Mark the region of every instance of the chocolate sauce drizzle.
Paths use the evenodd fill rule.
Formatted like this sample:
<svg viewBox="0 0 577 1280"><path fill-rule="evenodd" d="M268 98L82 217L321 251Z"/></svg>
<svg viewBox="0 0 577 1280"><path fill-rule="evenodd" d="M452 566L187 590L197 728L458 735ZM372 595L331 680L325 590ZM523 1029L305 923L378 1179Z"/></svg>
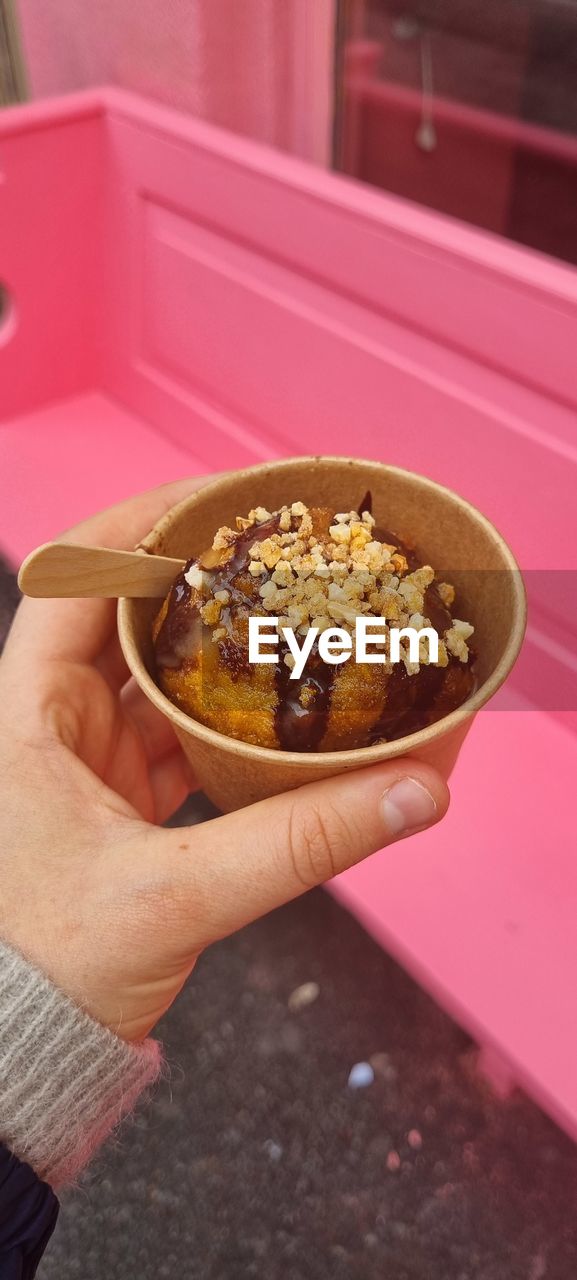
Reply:
<svg viewBox="0 0 577 1280"><path fill-rule="evenodd" d="M183 570L176 579L170 591L166 613L155 642L155 654L157 666L178 669L182 664L187 648L193 653L192 636L194 622L187 607L191 596L191 588L185 579ZM198 622L202 621L198 614Z"/></svg>
<svg viewBox="0 0 577 1280"><path fill-rule="evenodd" d="M402 663L397 663L387 681L386 698L381 714L371 730L367 744L402 737L447 714L465 700L473 690L475 681L471 663L462 664L451 657L447 668L423 665L417 677L409 677ZM285 750L310 752L318 749L326 733L337 666L325 663L321 658L315 641L301 679L292 681L290 670L284 660L290 649L282 637L279 641L279 660L275 669L276 692L275 731L280 747ZM249 547L279 531L279 515L243 531L235 540L233 553L223 565L205 572L211 596L222 589L228 591L230 598L220 615L219 626L225 626L229 635L218 641L220 658L234 680L253 674L248 658L248 648L233 636L233 617L248 616L259 602L258 589L264 579L253 580L248 573ZM158 665L174 668L192 662L206 632L199 606L190 607L191 589L183 576L196 561L191 559L176 580L170 594L167 611L157 637L155 648ZM425 592L425 612L440 635L451 625L451 617L439 594L437 585L434 581ZM375 527L373 535L377 540L395 545L407 561L411 572L422 563L415 550L386 528ZM367 490L358 510L372 512L372 494ZM304 706L301 700L303 690L311 695Z"/></svg>
<svg viewBox="0 0 577 1280"><path fill-rule="evenodd" d="M233 554L223 565L204 572L212 595L221 590L228 590L230 598L229 604L221 612L220 624L232 631L232 608L243 610L247 615L254 602L254 582L247 573L243 581L240 574L247 569L249 561L248 551L255 541L261 541L279 530L278 516L244 531L235 540ZM198 561L193 558L188 561L176 579L171 590L166 614L156 639L156 662L162 666L180 666L188 648L193 653L194 646L186 643L197 622L201 627L205 625L200 615L200 602L190 605L191 589L184 576ZM221 642L221 654L234 679L244 670L251 670L248 660L248 653L231 635ZM180 656L175 663L175 654Z"/></svg>
<svg viewBox="0 0 577 1280"><path fill-rule="evenodd" d="M280 659L275 675L278 698L275 714L275 730L282 749L303 752L314 751L319 747L327 728L332 688L335 677L336 667L326 663L321 659L316 642L307 661L307 673L299 680L290 680L290 671L284 661L284 656L289 650L282 642L280 646ZM303 690L309 690L312 696L309 706L303 706L299 699Z"/></svg>

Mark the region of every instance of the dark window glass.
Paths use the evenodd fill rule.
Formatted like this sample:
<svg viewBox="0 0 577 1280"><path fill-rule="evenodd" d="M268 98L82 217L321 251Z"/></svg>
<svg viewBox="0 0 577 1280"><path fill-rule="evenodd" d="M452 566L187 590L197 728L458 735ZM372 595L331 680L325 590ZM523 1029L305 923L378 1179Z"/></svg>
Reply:
<svg viewBox="0 0 577 1280"><path fill-rule="evenodd" d="M362 180L566 260L577 263L577 0L395 0L343 0L340 13L336 147L336 166Z"/></svg>

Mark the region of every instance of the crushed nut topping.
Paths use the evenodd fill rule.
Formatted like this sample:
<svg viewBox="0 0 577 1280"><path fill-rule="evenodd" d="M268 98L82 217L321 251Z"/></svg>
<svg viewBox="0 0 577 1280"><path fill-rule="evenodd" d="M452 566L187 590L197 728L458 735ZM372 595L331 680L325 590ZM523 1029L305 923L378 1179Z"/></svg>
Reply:
<svg viewBox="0 0 577 1280"><path fill-rule="evenodd" d="M278 617L278 631L288 626L302 635L313 625L321 632L337 626L354 635L356 617L363 614L384 618L383 631L386 635L389 623L397 627L432 628L426 606L426 590L435 580L435 572L429 564L410 571L406 556L394 545L374 537L375 519L369 511L336 512L327 532L315 531L314 513L300 501L272 513L260 505L249 512L248 518L236 517L236 531L224 526L216 532L212 550L222 552L224 565L227 551L233 554L235 542L252 528L277 518L279 531L248 545L247 570L252 579L265 579L257 589L261 610ZM200 610L204 622L216 628L212 634L215 641L222 639L225 628L218 626L221 610L230 597L225 590L206 596L210 577L195 564L184 574L188 584L206 598ZM438 666L446 667L450 656L467 663L470 651L466 642L474 632L471 624L452 618L451 625L439 639ZM448 611L456 598L452 584L436 583L439 598ZM408 643L401 642L401 657L409 675L419 672L419 664L409 662ZM428 662L428 644L422 639L420 661ZM291 667L290 653L283 660Z"/></svg>

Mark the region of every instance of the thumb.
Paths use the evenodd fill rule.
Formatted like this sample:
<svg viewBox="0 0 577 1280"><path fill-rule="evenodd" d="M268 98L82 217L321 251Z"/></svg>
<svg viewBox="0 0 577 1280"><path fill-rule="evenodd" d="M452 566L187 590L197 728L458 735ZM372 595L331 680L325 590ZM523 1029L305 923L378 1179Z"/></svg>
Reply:
<svg viewBox="0 0 577 1280"><path fill-rule="evenodd" d="M153 846L157 869L170 884L171 919L179 935L179 944L196 951L327 880L385 846L431 826L443 817L450 801L447 786L436 770L417 761L402 758L385 765L347 773L258 803L195 828L159 830Z"/></svg>

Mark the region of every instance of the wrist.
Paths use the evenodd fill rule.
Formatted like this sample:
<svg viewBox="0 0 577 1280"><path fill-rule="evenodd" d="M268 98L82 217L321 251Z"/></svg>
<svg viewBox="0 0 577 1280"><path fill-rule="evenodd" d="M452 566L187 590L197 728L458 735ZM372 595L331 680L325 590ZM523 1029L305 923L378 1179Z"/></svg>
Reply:
<svg viewBox="0 0 577 1280"><path fill-rule="evenodd" d="M0 1046L0 1138L20 1160L28 1162L39 1176L56 1187L74 1179L122 1117L130 1112L141 1093L158 1077L161 1065L161 1045L150 1039L140 1044L128 1044L88 1015L46 977L15 950L0 941L0 1018L4 1029Z"/></svg>

